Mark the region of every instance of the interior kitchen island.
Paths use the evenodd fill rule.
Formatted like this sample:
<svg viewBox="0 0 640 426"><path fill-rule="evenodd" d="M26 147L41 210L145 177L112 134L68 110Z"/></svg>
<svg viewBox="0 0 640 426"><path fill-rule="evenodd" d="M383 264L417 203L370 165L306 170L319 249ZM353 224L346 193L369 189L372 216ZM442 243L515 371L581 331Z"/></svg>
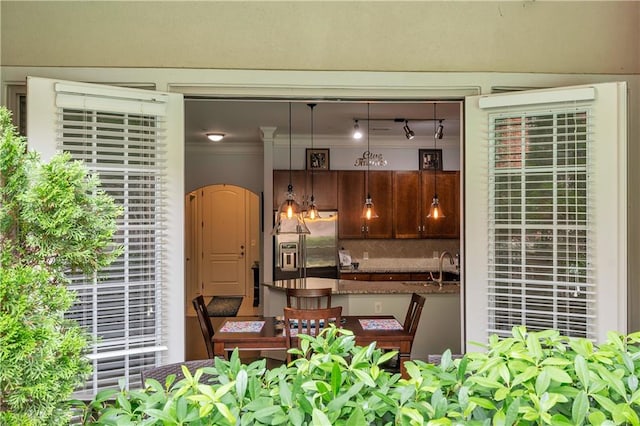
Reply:
<svg viewBox="0 0 640 426"><path fill-rule="evenodd" d="M440 284L430 281L358 281L339 279L308 277L263 283L264 316L281 316L286 305L286 288L332 288L332 306L343 306L342 315L371 315L375 314L392 315L403 323L413 292L423 295L426 299L412 348L411 358L426 361L429 354L440 354L449 348L452 353L461 353L461 324L460 285L458 281L446 281Z"/></svg>

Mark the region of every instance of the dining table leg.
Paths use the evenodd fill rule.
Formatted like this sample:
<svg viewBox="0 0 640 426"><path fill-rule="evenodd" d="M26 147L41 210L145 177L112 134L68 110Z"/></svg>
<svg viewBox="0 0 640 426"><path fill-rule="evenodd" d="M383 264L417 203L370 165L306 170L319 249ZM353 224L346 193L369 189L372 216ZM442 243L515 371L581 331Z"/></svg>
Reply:
<svg viewBox="0 0 640 426"><path fill-rule="evenodd" d="M220 357L224 359L226 359L226 354L224 348L224 343L222 342L213 342L214 357L215 356Z"/></svg>

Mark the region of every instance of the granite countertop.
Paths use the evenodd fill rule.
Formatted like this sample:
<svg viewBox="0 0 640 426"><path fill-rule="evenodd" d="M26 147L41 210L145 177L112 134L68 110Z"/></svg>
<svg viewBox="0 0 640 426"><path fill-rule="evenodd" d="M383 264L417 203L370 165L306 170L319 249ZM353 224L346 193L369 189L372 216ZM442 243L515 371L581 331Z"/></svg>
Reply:
<svg viewBox="0 0 640 426"><path fill-rule="evenodd" d="M275 290L280 290L284 291L287 288L332 288L334 294L409 294L413 293L426 294L457 294L461 291L459 282L444 282L442 287L431 281L396 281L392 282L382 281L359 281L309 277L299 279L281 280L273 282L263 283L263 285Z"/></svg>
<svg viewBox="0 0 640 426"><path fill-rule="evenodd" d="M353 259L352 263L356 262L360 264L356 270L353 266L339 268L341 273L396 273L439 272L439 258L374 258L372 259ZM449 258L444 259L442 270L445 272L458 273L457 265L451 264Z"/></svg>

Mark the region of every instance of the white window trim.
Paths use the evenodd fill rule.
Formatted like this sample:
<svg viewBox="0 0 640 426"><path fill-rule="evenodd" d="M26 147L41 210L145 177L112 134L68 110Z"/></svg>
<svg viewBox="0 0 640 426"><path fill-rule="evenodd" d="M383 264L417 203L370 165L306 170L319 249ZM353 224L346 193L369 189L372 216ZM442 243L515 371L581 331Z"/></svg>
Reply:
<svg viewBox="0 0 640 426"><path fill-rule="evenodd" d="M597 158L593 165L594 180L593 193L597 207L595 212L597 268L595 278L598 283L596 341L604 341L608 331L615 330L623 333L627 332L627 244L628 240L627 205L627 126L626 83L614 83L605 83L589 86L595 89L595 100L591 105L594 122L594 154ZM489 244L487 231L488 217L488 191L487 148L488 111L507 111L498 107L485 110L480 109L480 96L466 97L465 192L465 205L474 206L473 211L465 210L466 270L466 322L467 350L478 350L474 342L487 343L487 280L488 275L487 254ZM533 91L533 99L542 91ZM516 96L511 93L500 97ZM517 93L518 98L527 94ZM608 208L600 208L606 202ZM517 105L526 105L520 100Z"/></svg>
<svg viewBox="0 0 640 426"><path fill-rule="evenodd" d="M166 259L170 264L166 266L165 283L164 287L166 304L162 319L167 350L163 362L170 363L184 361L185 346L184 287L184 206L184 135L183 101L181 94L165 93L158 95L170 100L166 105L166 112L168 124L166 134L167 180L166 185L168 221L165 235ZM44 161L48 161L56 152L56 117L57 110L55 94L55 84L61 81L39 78L28 78L29 100L27 104L28 124L28 143L30 148L38 151ZM136 89L126 89L71 82L62 82L78 88L94 88L140 94L143 98L151 92Z"/></svg>

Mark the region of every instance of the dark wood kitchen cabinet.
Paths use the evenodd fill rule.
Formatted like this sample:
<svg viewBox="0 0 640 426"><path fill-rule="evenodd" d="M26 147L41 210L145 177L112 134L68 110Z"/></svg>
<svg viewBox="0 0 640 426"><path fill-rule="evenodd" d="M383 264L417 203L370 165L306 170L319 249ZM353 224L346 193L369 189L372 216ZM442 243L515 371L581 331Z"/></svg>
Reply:
<svg viewBox="0 0 640 426"><path fill-rule="evenodd" d="M422 238L459 238L459 171L439 171L436 178L433 171L395 171L394 175L393 206L395 220L394 225L394 237L399 239ZM446 217L437 220L427 219L435 189L434 180L437 184L437 188L440 204Z"/></svg>
<svg viewBox="0 0 640 426"><path fill-rule="evenodd" d="M290 174L289 170L273 170L273 207L276 211L285 200L289 182ZM301 204L304 196L306 196L306 170L291 170L291 183L292 183L296 201Z"/></svg>
<svg viewBox="0 0 640 426"><path fill-rule="evenodd" d="M386 171L372 171L368 174L363 171L338 171L338 230L339 238L344 239L369 238L392 238L393 228L392 201L393 197L392 184L392 172ZM375 209L380 217L367 221L361 217L366 195L366 190L367 175L369 182L369 190Z"/></svg>
<svg viewBox="0 0 640 426"><path fill-rule="evenodd" d="M311 196L312 190L312 172L313 174L313 192L316 205L319 210L337 210L337 171L323 171L291 170L291 180L296 197L296 201L300 204ZM289 170L274 170L273 175L273 205L275 210L285 199L289 181Z"/></svg>
<svg viewBox="0 0 640 426"><path fill-rule="evenodd" d="M337 194L337 171L308 171L306 179L306 193L310 197L313 191L314 199L319 210L329 210L334 211L338 209Z"/></svg>
<svg viewBox="0 0 640 426"><path fill-rule="evenodd" d="M423 213L423 205L421 191L421 176L419 171L395 171L393 174L393 213L395 218L394 227L394 237L400 239L416 239L422 237Z"/></svg>
<svg viewBox="0 0 640 426"><path fill-rule="evenodd" d="M459 238L460 232L460 175L459 171L438 171L436 176L433 171L422 171L422 181L423 219L424 230L423 237L432 238ZM437 192L440 204L445 217L437 220L426 219L433 197L435 189Z"/></svg>
<svg viewBox="0 0 640 426"><path fill-rule="evenodd" d="M361 217L361 213L365 195L365 174L361 171L338 171L338 230L339 238L346 239L363 238L363 221Z"/></svg>

